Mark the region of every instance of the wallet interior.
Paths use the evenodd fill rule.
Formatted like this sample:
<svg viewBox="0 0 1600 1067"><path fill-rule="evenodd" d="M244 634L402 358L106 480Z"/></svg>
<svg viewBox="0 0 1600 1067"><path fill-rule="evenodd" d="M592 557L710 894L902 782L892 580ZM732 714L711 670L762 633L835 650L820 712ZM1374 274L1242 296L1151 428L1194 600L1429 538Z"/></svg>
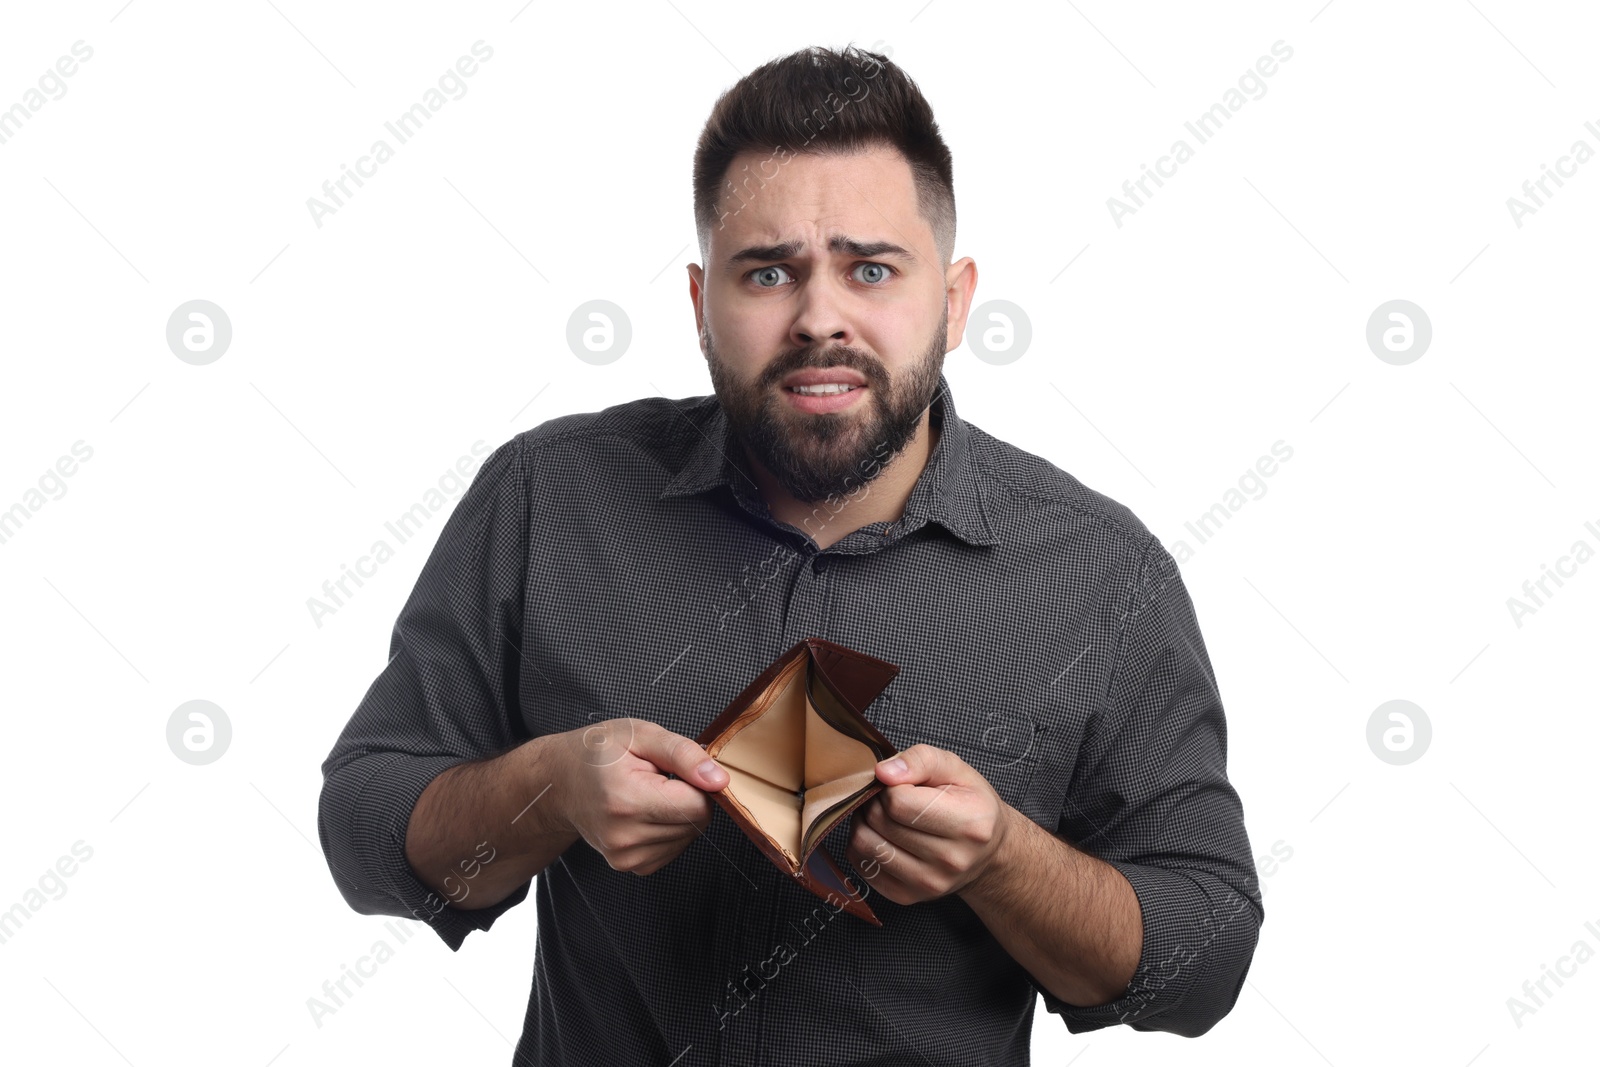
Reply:
<svg viewBox="0 0 1600 1067"><path fill-rule="evenodd" d="M809 655L775 677L771 691L754 704L760 708L721 745L714 758L730 773L730 783L723 789L748 811L753 821L783 851L796 871L814 844L832 828L831 815L843 809L875 780L876 751L820 675L812 669Z"/></svg>

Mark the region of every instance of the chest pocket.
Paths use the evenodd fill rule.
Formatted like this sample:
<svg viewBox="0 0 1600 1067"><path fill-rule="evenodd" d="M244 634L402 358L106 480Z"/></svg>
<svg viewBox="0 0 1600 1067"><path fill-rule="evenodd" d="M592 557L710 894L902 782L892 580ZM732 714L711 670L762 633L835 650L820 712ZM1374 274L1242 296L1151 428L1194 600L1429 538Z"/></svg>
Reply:
<svg viewBox="0 0 1600 1067"><path fill-rule="evenodd" d="M922 742L954 753L983 776L1006 804L1023 809L1040 758L1043 738L1041 725L1028 717L1014 713L928 703L891 685L870 714L880 729L901 750Z"/></svg>

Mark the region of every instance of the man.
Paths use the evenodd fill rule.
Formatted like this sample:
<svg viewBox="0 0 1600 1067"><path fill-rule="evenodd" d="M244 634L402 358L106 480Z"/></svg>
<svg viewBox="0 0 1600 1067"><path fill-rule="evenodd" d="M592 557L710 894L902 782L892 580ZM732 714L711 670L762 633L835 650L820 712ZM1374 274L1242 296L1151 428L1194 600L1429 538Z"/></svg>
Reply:
<svg viewBox="0 0 1600 1067"><path fill-rule="evenodd" d="M394 628L390 658L326 760L318 829L339 889L358 912L418 916L453 949L538 888L534 983L516 1062L547 1064L1026 1064L1036 994L1076 1033L1115 1024L1199 1036L1233 1007L1253 953L1263 912L1240 803L1226 776L1224 712L1191 604L1171 556L1127 508L958 417L941 364L961 340L978 274L972 259L951 260L956 228L950 158L926 101L903 72L875 53L810 49L757 68L717 101L696 150L693 185L703 264L689 266L689 292L716 395L676 400L656 397L547 421L495 450L450 518ZM883 923L876 928L814 897L774 868L710 800L729 779L692 739L775 656L813 635L898 663L903 670L866 713L903 752L877 770L886 788L827 838Z"/></svg>

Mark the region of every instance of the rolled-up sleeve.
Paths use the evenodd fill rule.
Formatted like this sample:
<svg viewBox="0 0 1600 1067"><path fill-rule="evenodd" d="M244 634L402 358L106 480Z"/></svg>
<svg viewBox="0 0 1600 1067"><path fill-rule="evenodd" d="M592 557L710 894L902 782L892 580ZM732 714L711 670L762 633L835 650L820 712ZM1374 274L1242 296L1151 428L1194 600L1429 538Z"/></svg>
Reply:
<svg viewBox="0 0 1600 1067"><path fill-rule="evenodd" d="M319 838L335 882L350 907L362 914L409 916L427 922L454 951L472 930L487 930L498 917L527 897L528 883L491 908L459 910L418 879L405 857L405 838L412 810L427 785L444 770L465 762L493 757L528 739L519 710L518 679L528 535L528 461L520 435L497 448L485 460L448 519L392 631L388 662L369 688L324 763L318 817Z"/></svg>
<svg viewBox="0 0 1600 1067"><path fill-rule="evenodd" d="M1138 898L1144 930L1140 961L1125 992L1111 1004L1073 1007L1039 987L1048 1010L1062 1016L1071 1033L1085 1032L1121 1023L1141 1031L1163 1031L1191 1037L1205 1033L1233 1008L1251 962L1264 912L1239 798L1226 776L1226 728L1223 707L1192 604L1171 554L1152 537L1145 548L1123 617L1115 668L1098 715L1089 724L1059 822L1059 834L1071 844L1115 866L1128 879Z"/></svg>

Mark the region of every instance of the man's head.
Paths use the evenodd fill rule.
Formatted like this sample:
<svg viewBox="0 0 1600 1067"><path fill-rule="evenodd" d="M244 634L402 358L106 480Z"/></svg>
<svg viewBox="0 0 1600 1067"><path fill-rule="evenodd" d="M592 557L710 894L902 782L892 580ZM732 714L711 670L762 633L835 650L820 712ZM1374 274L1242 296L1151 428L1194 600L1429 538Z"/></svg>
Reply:
<svg viewBox="0 0 1600 1067"><path fill-rule="evenodd" d="M851 48L840 51L808 49L766 64L739 81L718 100L699 141L694 162L695 211L704 265L690 265L691 297L716 392L744 446L796 499L812 503L850 492L878 475L923 426L952 337L959 343L977 273L971 259L950 263L956 229L950 157L927 103L910 79L883 56ZM841 395L803 396L795 388L851 388Z"/></svg>

